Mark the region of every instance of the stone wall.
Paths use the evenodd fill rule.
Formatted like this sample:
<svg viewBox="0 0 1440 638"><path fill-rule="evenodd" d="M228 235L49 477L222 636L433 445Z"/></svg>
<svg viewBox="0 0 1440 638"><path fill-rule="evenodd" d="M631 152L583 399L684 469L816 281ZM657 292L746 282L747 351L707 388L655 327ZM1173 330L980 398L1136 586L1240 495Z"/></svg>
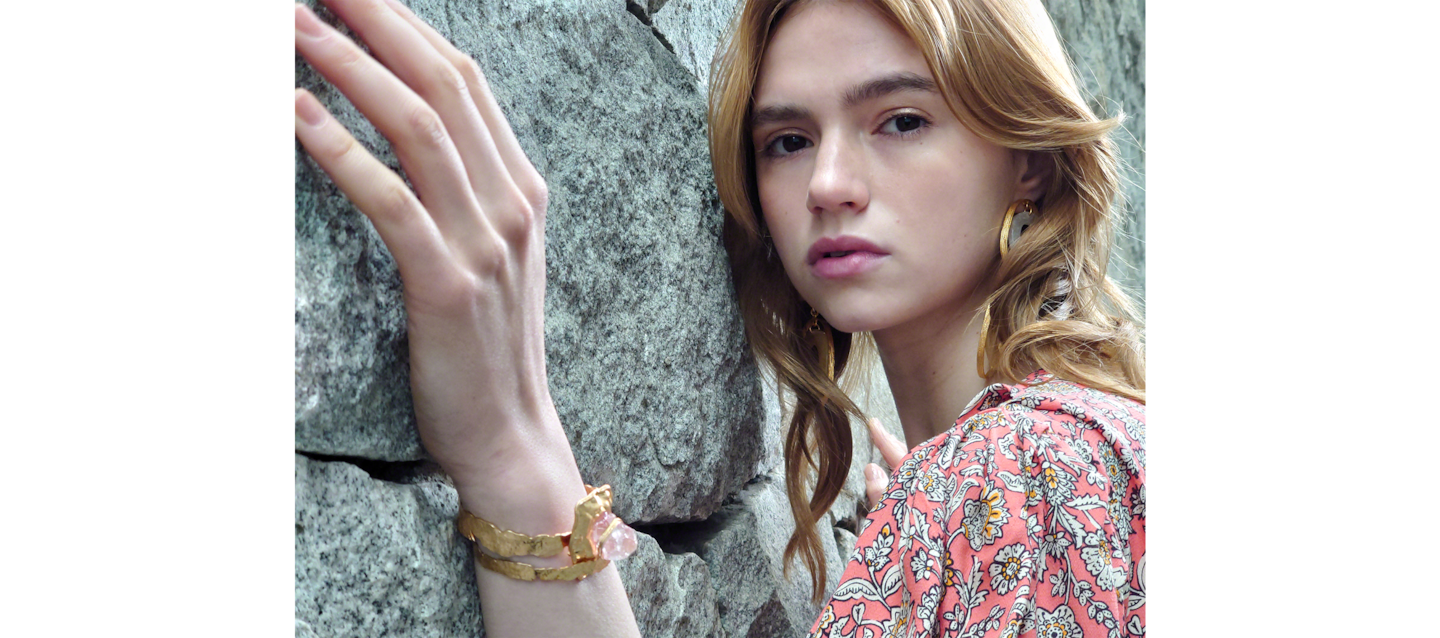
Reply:
<svg viewBox="0 0 1440 638"><path fill-rule="evenodd" d="M413 10L478 60L524 149L550 185L546 334L553 395L585 479L617 486L617 512L641 532L639 552L618 565L645 636L791 636L803 634L815 617L802 567L785 579L780 555L791 528L780 462L780 408L773 389L746 349L719 241L721 213L710 174L705 131L705 84L711 55L732 11L732 0L410 0ZM419 446L409 394L404 317L398 273L379 237L296 144L296 545L296 636L408 635L483 636L468 547L454 530L456 493ZM1143 2L1056 0L1048 3L1088 88L1104 111L1131 115L1121 147L1130 166L1127 238L1116 251L1131 267L1112 267L1117 278L1143 289L1144 155ZM872 453L861 444L846 489L823 528L832 586L853 543L856 503L864 495L860 469ZM388 145L356 110L296 56L296 83L314 92L382 161L399 170ZM899 432L892 403L879 370L861 386L861 403ZM325 20L336 22L324 8L306 0Z"/></svg>

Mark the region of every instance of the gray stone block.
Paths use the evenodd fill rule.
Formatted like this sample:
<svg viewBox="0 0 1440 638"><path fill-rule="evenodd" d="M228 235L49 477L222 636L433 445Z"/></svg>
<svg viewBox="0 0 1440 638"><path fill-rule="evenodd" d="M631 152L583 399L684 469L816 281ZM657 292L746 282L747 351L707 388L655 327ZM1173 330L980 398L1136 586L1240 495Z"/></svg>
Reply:
<svg viewBox="0 0 1440 638"><path fill-rule="evenodd" d="M1112 116L1122 112L1127 116L1123 130L1117 132L1116 139L1125 166L1123 191L1126 203L1109 270L1110 276L1131 291L1143 307L1145 295L1145 142L1146 138L1145 67L1145 6L1143 0L1043 0L1077 72L1077 78L1086 94L1092 97L1091 106L1102 116Z"/></svg>
<svg viewBox="0 0 1440 638"><path fill-rule="evenodd" d="M710 69L715 50L726 33L739 3L733 0L670 0L661 9L652 14L654 26L670 43L678 60L695 77L698 89L702 95L707 94Z"/></svg>
<svg viewBox="0 0 1440 638"><path fill-rule="evenodd" d="M618 568L642 635L646 638L685 638L722 637L715 590L704 562L693 553L664 554L653 537L638 532L638 546L635 554L615 564Z"/></svg>
<svg viewBox="0 0 1440 638"><path fill-rule="evenodd" d="M811 601L810 576L798 560L792 565L788 579L784 574L783 549L794 527L782 485L763 479L745 487L736 498L696 529L677 535L675 551L694 551L707 566L717 594L721 624L727 636L803 636L818 616L819 605ZM833 541L834 518L827 517L818 525L828 568L826 591L833 589L843 566Z"/></svg>
<svg viewBox="0 0 1440 638"><path fill-rule="evenodd" d="M298 454L295 458L295 509L296 635L320 637L410 635L483 636L474 572L468 542L456 532L454 521L459 509L457 495L438 474L419 474L408 485L377 480L350 463L317 461Z"/></svg>
<svg viewBox="0 0 1440 638"><path fill-rule="evenodd" d="M554 398L585 478L618 486L617 513L633 522L701 519L756 473L762 412L757 370L744 342L719 238L721 215L709 168L702 99L690 74L621 0L511 3L416 0L411 8L480 62L523 147L546 179L552 193L547 224L547 354ZM296 440L302 451L390 460L424 458L414 428L407 376L403 309L394 262L366 221L340 195L309 158L297 149L297 303ZM313 90L384 161L398 169L389 147L340 95L297 60L297 83Z"/></svg>

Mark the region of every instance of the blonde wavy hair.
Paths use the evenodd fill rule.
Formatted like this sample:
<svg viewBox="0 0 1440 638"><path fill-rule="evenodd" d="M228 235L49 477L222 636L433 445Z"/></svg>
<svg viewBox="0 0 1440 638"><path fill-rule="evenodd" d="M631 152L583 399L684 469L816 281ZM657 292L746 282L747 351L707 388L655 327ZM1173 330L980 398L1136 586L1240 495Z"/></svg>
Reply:
<svg viewBox="0 0 1440 638"><path fill-rule="evenodd" d="M949 107L973 133L1002 147L1034 152L1051 166L1049 183L1037 203L1040 214L1002 260L996 243L996 261L989 280L995 287L976 316L989 316L976 364L988 382L1016 382L1041 367L1057 377L1145 402L1144 343L1133 302L1105 275L1115 228L1120 186L1119 161L1110 136L1121 118L1099 119L1086 104L1047 13L1037 0L869 0L870 4L917 43ZM723 235L747 336L758 358L774 369L780 389L794 398L784 449L786 489L796 527L783 553L786 573L797 553L810 571L816 601L825 587L826 567L816 526L843 488L853 453L850 419L865 417L838 384L857 339L835 330L835 381L829 378L803 332L810 309L787 278L761 217L749 123L754 89L766 45L785 11L810 0L749 0L736 15L729 40L713 62L709 94L709 141L716 183L726 214Z"/></svg>

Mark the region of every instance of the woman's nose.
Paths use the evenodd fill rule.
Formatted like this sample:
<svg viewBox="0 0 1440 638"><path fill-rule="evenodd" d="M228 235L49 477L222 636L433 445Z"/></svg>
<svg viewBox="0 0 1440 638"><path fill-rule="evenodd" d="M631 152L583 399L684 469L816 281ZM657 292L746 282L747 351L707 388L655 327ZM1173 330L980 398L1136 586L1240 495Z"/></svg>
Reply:
<svg viewBox="0 0 1440 638"><path fill-rule="evenodd" d="M831 140L823 140L817 147L815 164L808 190L807 207L814 214L847 210L851 212L862 212L868 205L868 187L863 153L855 145L831 136Z"/></svg>

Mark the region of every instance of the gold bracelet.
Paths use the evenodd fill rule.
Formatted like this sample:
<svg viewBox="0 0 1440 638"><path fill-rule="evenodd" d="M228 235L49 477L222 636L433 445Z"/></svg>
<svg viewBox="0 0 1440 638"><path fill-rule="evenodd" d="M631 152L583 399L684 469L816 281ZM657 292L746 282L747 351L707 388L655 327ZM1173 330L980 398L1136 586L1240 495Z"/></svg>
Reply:
<svg viewBox="0 0 1440 638"><path fill-rule="evenodd" d="M547 534L530 536L509 530L503 530L488 521L462 509L457 524L462 535L493 553L503 557L531 555L543 557L553 556L565 551L571 534Z"/></svg>
<svg viewBox="0 0 1440 638"><path fill-rule="evenodd" d="M636 550L636 539L633 531L611 512L613 496L610 486L604 485L598 488L586 485L588 495L576 505L572 532L558 534L529 535L500 528L482 518L462 509L456 525L463 536L475 542L474 551L477 562L487 569L519 580L580 580L602 569L612 561L624 558ZM554 568L541 568L499 557L531 555L544 557L557 555L568 546L572 565ZM609 542L614 535L616 543Z"/></svg>
<svg viewBox="0 0 1440 638"><path fill-rule="evenodd" d="M610 561L598 558L558 568L537 568L529 564L492 557L483 552L477 544L474 548L475 559L485 568L514 579L527 581L542 580L546 581L567 580L579 581L609 565Z"/></svg>

